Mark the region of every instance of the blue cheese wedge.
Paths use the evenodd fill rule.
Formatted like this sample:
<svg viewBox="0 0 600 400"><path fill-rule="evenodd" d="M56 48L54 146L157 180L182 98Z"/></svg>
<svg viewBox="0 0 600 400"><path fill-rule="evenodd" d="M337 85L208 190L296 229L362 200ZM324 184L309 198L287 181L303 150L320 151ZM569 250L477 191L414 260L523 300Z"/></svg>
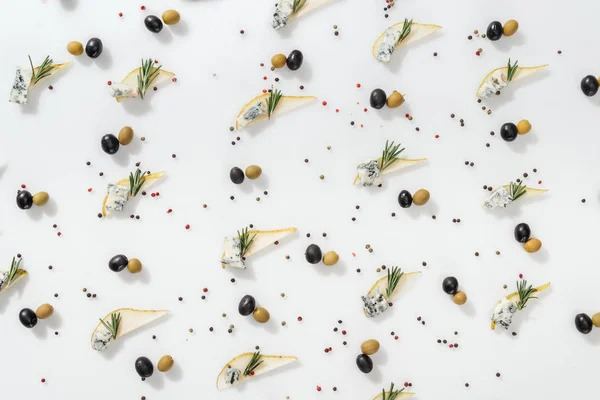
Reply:
<svg viewBox="0 0 600 400"><path fill-rule="evenodd" d="M241 242L239 238L235 237L226 237L225 240L225 253L221 259L221 263L227 266L244 269L246 268L245 262L242 256L241 251Z"/></svg>
<svg viewBox="0 0 600 400"><path fill-rule="evenodd" d="M359 164L357 167L358 183L363 186L372 186L381 184L381 171L378 164L378 160L371 160L367 162Z"/></svg>
<svg viewBox="0 0 600 400"><path fill-rule="evenodd" d="M226 384L229 385L235 385L240 382L239 381L240 376L241 372L239 369L232 367L228 367L226 371L225 372L224 379Z"/></svg>
<svg viewBox="0 0 600 400"><path fill-rule="evenodd" d="M139 91L137 87L128 84L120 83L113 83L109 88L109 92L111 96L116 98L119 97L133 98L139 96Z"/></svg>
<svg viewBox="0 0 600 400"><path fill-rule="evenodd" d="M101 330L94 332L94 335L92 344L92 348L97 351L104 351L110 344L112 339L112 335L109 331L105 330Z"/></svg>
<svg viewBox="0 0 600 400"><path fill-rule="evenodd" d="M363 306L365 313L369 318L373 318L381 314L386 311L389 307L388 301L382 293L377 288L373 295L362 296Z"/></svg>
<svg viewBox="0 0 600 400"><path fill-rule="evenodd" d="M9 274L6 272L0 272L0 291L2 291L3 287L3 286L8 279Z"/></svg>
<svg viewBox="0 0 600 400"><path fill-rule="evenodd" d="M29 88L30 88L33 75L33 71L29 68L17 67L16 72L15 78L9 98L9 101L19 104L26 104Z"/></svg>
<svg viewBox="0 0 600 400"><path fill-rule="evenodd" d="M393 27L389 27L386 31L383 39L378 49L377 56L377 60L384 62L389 62L392 54L399 40L401 35L401 31Z"/></svg>
<svg viewBox="0 0 600 400"><path fill-rule="evenodd" d="M489 78L480 88L477 93L478 98L488 98L508 85L508 81L504 80L504 72L501 70L496 70Z"/></svg>
<svg viewBox="0 0 600 400"><path fill-rule="evenodd" d="M510 195L508 191L505 187L501 187L492 193L487 200L485 200L484 204L486 208L493 209L497 207L501 207L506 208L508 204L510 204L513 200Z"/></svg>
<svg viewBox="0 0 600 400"><path fill-rule="evenodd" d="M494 309L492 317L492 321L508 330L509 327L512 322L512 318L518 309L514 301L504 298L498 303Z"/></svg>
<svg viewBox="0 0 600 400"><path fill-rule="evenodd" d="M241 127L245 127L249 123L253 121L262 115L267 114L267 107L264 101L261 100L251 107L238 118L237 122Z"/></svg>
<svg viewBox="0 0 600 400"><path fill-rule="evenodd" d="M276 4L276 8L274 14L273 13L272 27L276 30L280 29L286 26L287 21L289 17L293 12L293 0L278 0L280 1Z"/></svg>
<svg viewBox="0 0 600 400"><path fill-rule="evenodd" d="M113 211L122 211L129 198L129 190L128 188L109 183L107 189L107 195L108 195L105 206L106 210Z"/></svg>

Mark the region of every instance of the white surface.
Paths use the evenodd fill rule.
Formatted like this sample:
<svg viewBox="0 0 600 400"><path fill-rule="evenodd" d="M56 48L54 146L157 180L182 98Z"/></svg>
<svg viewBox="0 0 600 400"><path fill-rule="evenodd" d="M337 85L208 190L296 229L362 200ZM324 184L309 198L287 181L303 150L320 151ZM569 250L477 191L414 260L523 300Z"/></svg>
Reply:
<svg viewBox="0 0 600 400"><path fill-rule="evenodd" d="M600 12L600 3L582 0L550 5L540 0L523 2L398 0L388 19L383 18L384 1L338 0L275 33L268 24L273 2L145 0L141 2L52 0L41 2L6 2L0 33L0 76L7 99L16 64L27 65L27 53L39 62L49 53L56 62L73 61L69 69L34 90L26 107L1 101L0 158L9 165L0 172L0 256L7 269L12 255L22 252L30 276L0 301L0 341L3 345L0 381L5 399L140 399L267 399L370 399L391 382L411 381L419 399L539 399L578 398L594 392L594 356L600 342L597 330L585 338L573 328L575 313L600 311L596 285L600 272L596 266L599 167L597 160L600 95L588 100L578 88L582 76L600 73L595 24L584 23ZM320 102L243 132L236 147L230 144L237 134L228 131L240 107L277 77L283 93L317 95ZM223 237L250 223L262 229L298 226L299 234L251 261L247 271L221 270L219 263ZM170 317L130 336L102 356L91 349L88 341L98 318L118 307L171 309ZM97 218L106 184L127 176L138 160L151 171L166 170L169 176L156 187L159 198L145 198L121 217ZM298 364L235 389L217 393L213 382L225 361L257 345L267 354L298 355ZM155 57L180 80L162 87L144 102L117 103L107 95L107 80L120 81L144 57ZM359 299L379 276L374 269L383 264L424 271L382 319L366 320ZM355 164L379 154L386 139L403 142L406 157L428 157L428 163L384 178L384 189L352 187ZM405 17L444 26L440 32L381 66L371 56L371 45L382 31ZM489 315L496 301L513 289L519 272L536 285L551 281L553 287L516 317L519 336L489 329ZM500 97L486 103L494 114L482 112L473 95L486 72L505 64L509 56L523 66L550 63L548 72L508 88ZM481 208L484 184L497 187L525 173L534 188L539 180L552 192L536 200L493 212ZM496 19L504 22L511 17L520 20L519 33L495 43L465 37ZM407 92L407 103L399 109L363 112L372 88ZM141 382L134 369L134 360L143 354L156 363L164 353L174 356L176 369ZM272 321L264 327L236 314L237 301L248 292L272 313ZM136 139L111 159L98 145L102 134L115 133L125 124L134 127ZM49 191L51 204L25 212L15 206L15 192L23 182L32 191ZM342 262L333 268L305 263L302 252L310 242L339 252ZM19 309L52 302L56 315L28 331L17 320ZM354 361L363 340L376 337L382 344L371 375L359 373ZM529 118L534 130L510 144L488 134L504 122ZM69 40L85 42L95 35L104 41L104 53L96 60L70 57L65 48ZM178 8L183 21L155 35L144 29L143 17ZM513 238L513 227L524 220L545 245L538 254L527 254ZM271 54L303 51L306 62L298 72L268 70ZM145 269L139 276L109 271L107 260L119 252L142 260ZM426 206L400 210L396 199L400 189L414 190L428 188L433 198ZM227 178L230 167L261 164L265 175L236 188ZM459 308L440 289L446 275L456 276L470 300ZM461 344L456 351L435 343L439 337ZM340 318L349 334L332 333ZM94 301L85 297L82 288L99 295ZM207 300L201 301L202 287L208 287ZM340 37L333 36L332 24L339 26ZM141 220L129 220L129 213L140 214ZM226 333L229 324L235 324L234 335Z"/></svg>

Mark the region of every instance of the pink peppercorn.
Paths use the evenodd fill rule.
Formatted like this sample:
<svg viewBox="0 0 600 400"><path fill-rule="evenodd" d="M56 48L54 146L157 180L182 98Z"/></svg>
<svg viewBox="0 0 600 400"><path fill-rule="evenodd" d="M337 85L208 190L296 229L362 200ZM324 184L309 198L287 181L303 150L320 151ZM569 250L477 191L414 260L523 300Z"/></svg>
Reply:
<svg viewBox="0 0 600 400"><path fill-rule="evenodd" d="M326 106L327 104L326 100L325 102L324 100L322 103L323 106Z"/></svg>
<svg viewBox="0 0 600 400"><path fill-rule="evenodd" d="M298 317L298 322L302 322L302 320L303 320L301 316Z"/></svg>
<svg viewBox="0 0 600 400"><path fill-rule="evenodd" d="M190 225L188 224L186 224L185 227L186 230L189 230L190 229Z"/></svg>

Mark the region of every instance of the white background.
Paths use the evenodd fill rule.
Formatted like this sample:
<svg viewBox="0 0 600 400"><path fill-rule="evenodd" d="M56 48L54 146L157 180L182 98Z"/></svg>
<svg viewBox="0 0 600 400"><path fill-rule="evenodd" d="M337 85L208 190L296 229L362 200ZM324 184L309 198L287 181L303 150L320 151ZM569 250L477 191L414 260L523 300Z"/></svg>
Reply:
<svg viewBox="0 0 600 400"><path fill-rule="evenodd" d="M48 53L57 62L73 61L70 67L32 90L29 105L0 102L2 129L0 141L0 255L5 269L18 251L30 275L0 301L1 384L3 398L12 399L205 399L335 399L370 399L391 382L411 381L419 399L540 399L577 398L594 393L600 332L583 337L573 326L574 314L599 312L597 250L600 96L587 99L578 88L582 76L600 73L596 26L588 21L600 13L600 3L582 0L566 2L399 0L385 20L382 1L339 0L294 22L278 33L268 26L273 1L116 1L48 0L6 2L0 32L0 79L7 99L17 65L28 66L27 54L39 63ZM228 132L240 107L277 78L285 95L317 95L320 102L239 133L241 141L231 146L238 133ZM264 229L296 226L299 233L251 260L247 271L221 270L219 262L223 238L250 223ZM170 309L170 317L129 336L102 355L93 351L88 342L98 318L119 307ZM168 177L154 188L161 196L133 202L121 216L97 219L106 184L127 176L138 160L151 171L166 170ZM233 389L217 392L213 383L224 362L256 345L266 354L297 355L299 363ZM360 298L380 275L374 270L382 264L423 271L385 316L371 321L362 314ZM141 101L118 104L107 93L106 81L118 81L147 57L156 58L179 78ZM426 164L385 178L383 189L352 187L356 163L379 155L386 139L403 142L406 157L428 157ZM388 26L405 18L444 26L436 35L395 55L389 65L378 64L370 54L372 43ZM551 280L553 287L516 317L517 336L489 329L490 309L513 288L520 272L536 286ZM523 66L550 63L547 72L510 86L501 96L484 103L494 111L490 116L476 102L474 91L487 72L506 63L509 56ZM550 188L549 195L491 212L481 208L485 184L497 187L526 173L529 186ZM174 356L176 368L141 382L134 369L134 360L143 354L155 362L165 353ZM519 33L494 43L480 38L466 40L475 28L483 32L491 20L519 20ZM407 93L407 103L400 108L362 111L375 87ZM134 127L136 140L112 157L102 152L99 138L126 125ZM354 365L361 341L376 337L382 345L372 373L364 376ZM524 118L532 122L533 132L509 144L488 133L506 122ZM237 303L244 294L251 294L272 313L267 326L237 314ZM29 331L18 322L18 311L47 302L55 305L55 315ZM305 263L302 252L310 242L339 253L342 261L333 268ZM96 60L68 55L65 44L74 39L84 43L95 35L104 41L104 53ZM24 212L15 206L15 192L23 182L31 192L49 191L51 203ZM268 70L270 56L300 48L306 58L300 71ZM143 17L176 8L183 21L155 35L145 29ZM544 245L540 253L528 254L513 238L513 227L526 221ZM142 274L114 273L107 268L108 259L119 252L143 261ZM432 197L427 206L401 209L396 201L399 190L429 189ZM260 164L265 172L259 180L235 186L228 179L229 168ZM441 280L454 274L470 300L460 308L441 290ZM458 350L436 344L438 338L460 343ZM340 318L348 335L332 332ZM84 297L83 288L99 296L94 300ZM201 300L203 286L209 288L206 301Z"/></svg>

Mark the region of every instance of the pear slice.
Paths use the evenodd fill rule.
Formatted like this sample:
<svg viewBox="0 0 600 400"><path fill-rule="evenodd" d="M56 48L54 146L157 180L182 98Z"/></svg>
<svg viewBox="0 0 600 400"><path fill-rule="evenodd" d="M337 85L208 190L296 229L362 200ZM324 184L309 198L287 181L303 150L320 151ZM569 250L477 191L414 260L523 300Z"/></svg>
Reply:
<svg viewBox="0 0 600 400"><path fill-rule="evenodd" d="M157 86L162 83L171 80L175 75L174 73L164 70L161 68L158 75L152 83L152 86ZM126 84L134 87L138 87L138 75L140 68L138 67L129 73L121 82L122 84ZM121 102L129 97L116 97L116 102Z"/></svg>
<svg viewBox="0 0 600 400"><path fill-rule="evenodd" d="M527 187L524 189L526 190L525 194L524 194L517 199L517 200L534 197L545 193L549 191L548 189L538 189ZM510 184L502 186L506 189L510 191ZM485 208L485 201L481 207Z"/></svg>
<svg viewBox="0 0 600 400"><path fill-rule="evenodd" d="M307 104L317 99L315 96L282 96L274 111L271 115L272 118L290 111ZM237 119L247 111L251 107L260 101L264 103L265 107L267 107L267 99L270 95L270 93L266 93L256 97L251 100L241 109L236 118L236 130L241 130L243 127L238 123ZM267 114L263 114L249 123L251 123L268 119Z"/></svg>
<svg viewBox="0 0 600 400"><path fill-rule="evenodd" d="M291 14L290 17L301 17L307 13L320 7L330 2L332 0L306 0L306 2L304 6L295 14Z"/></svg>
<svg viewBox="0 0 600 400"><path fill-rule="evenodd" d="M70 63L71 62L67 62L67 63L58 64L54 64L54 68L51 70L49 72L48 76L45 77L41 79L38 83L50 76L67 67ZM34 70L34 74L38 72L39 67L35 67ZM32 79L32 87L34 86L33 81Z"/></svg>
<svg viewBox="0 0 600 400"><path fill-rule="evenodd" d="M509 82L513 82L518 80L529 76L547 67L549 64L542 65L531 67L524 67L518 66L518 67L511 81ZM493 74L498 71L502 71L506 77L508 70L508 66L503 67L499 68L493 70L489 73L486 76L482 81L477 90L476 95L477 97L477 94Z"/></svg>
<svg viewBox="0 0 600 400"><path fill-rule="evenodd" d="M250 352L238 355L227 363L225 365L222 369L217 378L216 385L217 389L220 390L232 386L225 382L224 377L226 371L228 367L238 368L241 371L238 384L246 380L255 378L259 376L275 369L291 363L297 360L297 357L293 356L265 355L261 355L263 362L254 370L254 374L249 376L244 376L243 372L250 361L254 353Z"/></svg>
<svg viewBox="0 0 600 400"><path fill-rule="evenodd" d="M533 291L537 293L542 291L550 287L552 283L548 282L534 289ZM510 300L511 299L519 296L518 292L513 292L506 296L506 299ZM491 320L491 330L495 330L496 325L495 321Z"/></svg>
<svg viewBox="0 0 600 400"><path fill-rule="evenodd" d="M146 190L153 185L156 181L164 176L167 172L163 171L147 175L142 179L144 179L144 183L142 187L143 190ZM102 205L102 216L106 216L110 214L110 211L105 208L108 197L108 195L105 195ZM124 187L128 189L130 185L129 178L125 178L118 181L116 185Z"/></svg>
<svg viewBox="0 0 600 400"><path fill-rule="evenodd" d="M414 22L411 25L411 31L407 37L403 40L397 43L395 47L395 51L400 48L417 41L429 35L442 28L441 26L430 24L422 24ZM378 37L373 46L372 51L373 57L377 59L378 50L385 36L387 29ZM404 25L404 22L394 24L391 28L399 29L401 32Z"/></svg>
<svg viewBox="0 0 600 400"><path fill-rule="evenodd" d="M154 321L167 314L169 310L138 310L130 308L121 308L111 312L104 317L102 321L109 323L111 322L111 315L115 313L120 313L121 319L117 335L117 339L137 329ZM95 332L106 329L100 321L92 333L91 338L91 344L93 344Z"/></svg>
<svg viewBox="0 0 600 400"><path fill-rule="evenodd" d="M297 228L293 227L288 227L290 228L286 228L275 230L249 230L248 233L251 237L255 234L252 244L246 253L245 258L261 250L291 234L297 231ZM222 268L226 268L225 264L221 263ZM225 252L223 252L222 257L225 256Z"/></svg>
<svg viewBox="0 0 600 400"><path fill-rule="evenodd" d="M17 269L16 275L15 276L13 280L7 285L2 287L0 291L0 295L6 292L9 288L13 286L22 279L29 274L28 273L27 271L22 269Z"/></svg>
<svg viewBox="0 0 600 400"><path fill-rule="evenodd" d="M392 164L382 171L382 176L400 170L426 160L428 158L410 159L400 158L396 158ZM359 181L359 177L357 173L352 184L356 185ZM381 158L378 158L379 163L381 160Z"/></svg>
<svg viewBox="0 0 600 400"><path fill-rule="evenodd" d="M384 399L383 394L384 393L380 393L371 400L374 400L387 400L390 393L391 392L385 392L385 399ZM411 397L415 395L415 393L413 392L405 392L403 391L397 395L397 398L402 397Z"/></svg>
<svg viewBox="0 0 600 400"><path fill-rule="evenodd" d="M386 275L376 281L374 285L370 289L368 293L369 296L373 295L378 288L381 294L385 294L387 288L388 282L388 276ZM391 301L399 291L401 287L401 284L405 281L404 278L408 276L413 275L420 274L420 271L416 271L414 272L408 272L403 274L398 284L394 290L392 294L387 300Z"/></svg>

